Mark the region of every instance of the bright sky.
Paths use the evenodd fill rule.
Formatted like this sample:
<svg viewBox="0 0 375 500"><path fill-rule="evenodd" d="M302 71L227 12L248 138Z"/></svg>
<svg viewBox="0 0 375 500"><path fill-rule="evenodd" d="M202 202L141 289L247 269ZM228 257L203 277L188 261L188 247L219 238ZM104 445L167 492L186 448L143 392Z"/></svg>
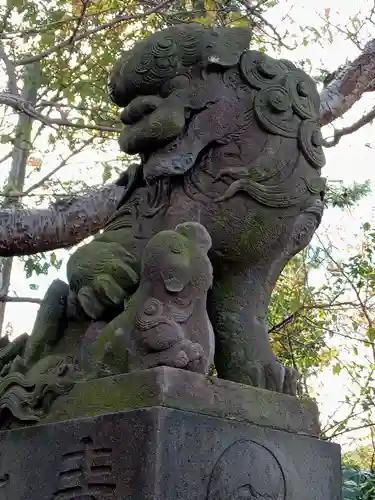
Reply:
<svg viewBox="0 0 375 500"><path fill-rule="evenodd" d="M373 161L375 145L375 125L368 125L353 135L343 138L338 146L326 151L327 165L324 170L324 175L332 180L342 180L346 183L363 182L369 178L375 186L375 175ZM280 5L270 12L267 19L277 26L288 11L295 24L288 27L290 32L294 30L300 36L299 26L306 24L317 27L322 25L325 9L330 8L331 23L343 25L348 21L349 16L356 14L360 9L368 13L370 2L366 0L358 0L354 2L342 2L342 0L316 0L312 2L305 0L281 0ZM370 195L359 204L351 213L332 209L327 210L319 233L324 236L325 232L344 253L348 245L355 244L355 235L364 221L374 219L373 208L375 204L374 195ZM321 67L332 71L349 59L353 59L360 53L352 42L345 40L343 36L337 35L330 45L327 40L322 41L322 47L317 43L311 43L306 47L301 46L293 52L283 52L282 56L297 62L302 59L310 58L314 70ZM76 157L72 163L59 172L58 177L61 181L71 179L78 181L83 179L93 184L101 182L102 168L99 163L103 158L110 159L119 155L115 144L113 150L105 154L91 153ZM11 294L21 296L42 297L53 278L65 279L65 265L60 272L51 269L49 275L26 280L22 263L15 259L11 283ZM346 392L339 385L346 383L343 378L334 377L327 372L322 380L324 382L320 399L320 408L323 422L332 413ZM33 304L17 304L9 303L6 309L5 323L11 323L15 333L31 332L38 306ZM338 128L350 124L375 105L375 97L368 93L355 108L346 114L344 119L337 123ZM56 166L56 154L48 154L43 157L43 171L34 175L28 181L28 185L32 184ZM7 173L3 165L0 174L0 182L5 181ZM66 259L67 251L57 251L58 256ZM31 283L37 284L39 288L36 292L29 288ZM372 33L368 32L368 39L375 37L375 26ZM329 130L323 131L328 135Z"/></svg>

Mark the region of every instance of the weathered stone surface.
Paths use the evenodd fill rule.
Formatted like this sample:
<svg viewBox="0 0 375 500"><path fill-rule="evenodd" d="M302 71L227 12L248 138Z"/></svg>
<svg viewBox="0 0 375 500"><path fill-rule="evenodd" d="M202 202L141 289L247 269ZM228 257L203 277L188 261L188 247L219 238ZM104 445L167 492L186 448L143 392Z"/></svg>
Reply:
<svg viewBox="0 0 375 500"><path fill-rule="evenodd" d="M307 246L320 222L324 206L325 181L320 174L325 162L318 116L319 98L315 82L293 63L248 49L252 32L238 28L216 28L188 22L165 29L142 40L121 57L110 77L110 95L114 103L124 108L120 117L125 126L119 137L120 149L128 154L139 154L140 164L132 164L122 179L124 193L115 212L102 232L89 243L76 249L67 263L68 285L57 281L51 286L41 306L33 332L26 343L17 341L0 350L0 419L10 413L7 424L16 426L25 421L39 422L43 419L53 398L69 390L76 382L165 365L208 375L213 364L220 378L289 395L297 395L298 375L296 367L284 366L273 351L268 332L267 314L271 294L284 267L294 255Z"/></svg>
<svg viewBox="0 0 375 500"><path fill-rule="evenodd" d="M339 446L307 436L300 436L267 428L166 408L149 408L27 428L0 433L0 500L232 500L237 499L266 500L340 500L341 482Z"/></svg>
<svg viewBox="0 0 375 500"><path fill-rule="evenodd" d="M45 422L53 422L108 413L155 406L162 406L224 418L240 422L245 422L295 433L315 436L319 435L318 409L311 400L298 399L288 396L227 381L213 377L206 377L190 372L167 367L160 367L152 369L104 378L76 384L69 394L60 397L53 405Z"/></svg>

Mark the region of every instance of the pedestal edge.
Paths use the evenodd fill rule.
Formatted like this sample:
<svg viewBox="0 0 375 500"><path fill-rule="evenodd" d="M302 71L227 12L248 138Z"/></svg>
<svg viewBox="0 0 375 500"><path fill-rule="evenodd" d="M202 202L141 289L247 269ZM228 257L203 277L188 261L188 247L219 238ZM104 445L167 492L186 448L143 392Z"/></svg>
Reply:
<svg viewBox="0 0 375 500"><path fill-rule="evenodd" d="M41 424L119 412L141 408L148 408L158 406L173 408L216 417L268 427L293 433L319 437L320 431L318 408L312 400L295 398L290 396L252 387L213 377L206 377L189 371L166 367L159 367L152 369L77 383L69 393L58 398Z"/></svg>

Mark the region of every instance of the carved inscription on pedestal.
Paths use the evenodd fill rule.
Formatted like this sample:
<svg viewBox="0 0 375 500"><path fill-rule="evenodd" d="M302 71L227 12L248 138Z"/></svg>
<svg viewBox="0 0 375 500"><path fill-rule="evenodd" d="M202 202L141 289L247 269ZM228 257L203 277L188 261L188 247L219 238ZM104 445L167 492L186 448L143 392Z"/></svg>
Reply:
<svg viewBox="0 0 375 500"><path fill-rule="evenodd" d="M216 463L211 475L206 500L286 500L286 487L284 474L280 464L274 454L267 448L253 441L247 440L240 440L235 442L225 450Z"/></svg>
<svg viewBox="0 0 375 500"><path fill-rule="evenodd" d="M60 469L58 481L58 488L50 500L101 500L105 498L114 498L116 486L112 473L112 448L100 447L95 446L91 438L86 437L81 440L81 444L76 450L65 453L62 457L62 465Z"/></svg>
<svg viewBox="0 0 375 500"><path fill-rule="evenodd" d="M2 491L9 485L10 477L9 473L3 471L5 470L4 464L6 467L6 460L4 460L4 458L1 453L0 456L0 491ZM0 492L0 494L0 500L2 497Z"/></svg>
<svg viewBox="0 0 375 500"><path fill-rule="evenodd" d="M0 476L0 488L2 488L6 486L9 482L9 473L8 475L7 473Z"/></svg>

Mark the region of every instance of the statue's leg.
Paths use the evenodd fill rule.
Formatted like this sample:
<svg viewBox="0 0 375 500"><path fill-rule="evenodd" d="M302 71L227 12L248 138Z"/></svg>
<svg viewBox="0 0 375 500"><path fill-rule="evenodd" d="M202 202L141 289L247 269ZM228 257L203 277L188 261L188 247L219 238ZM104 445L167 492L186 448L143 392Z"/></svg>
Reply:
<svg viewBox="0 0 375 500"><path fill-rule="evenodd" d="M23 354L25 366L29 367L51 351L63 335L66 324L66 310L69 291L69 285L58 279L52 282L47 291L40 306L32 332L26 344L24 354Z"/></svg>
<svg viewBox="0 0 375 500"><path fill-rule="evenodd" d="M219 376L227 379L277 391L295 395L297 391L298 373L292 368L284 367L273 353L268 334L267 314L271 294L286 263L295 255L308 245L318 225L323 206L319 199L312 205L278 231L278 245L273 252L268 251L249 267L240 269L239 262L232 264L218 263L214 268L214 286L208 302L209 315L213 325L216 337L215 365Z"/></svg>
<svg viewBox="0 0 375 500"><path fill-rule="evenodd" d="M295 370L283 366L277 359L272 349L268 335L266 315L270 293L267 274L258 270L245 270L236 272L233 267L229 266L221 270L220 275L215 275L214 285L209 297L208 304L209 315L212 322L216 338L215 365L219 377L254 386L291 394L296 394L298 375Z"/></svg>

